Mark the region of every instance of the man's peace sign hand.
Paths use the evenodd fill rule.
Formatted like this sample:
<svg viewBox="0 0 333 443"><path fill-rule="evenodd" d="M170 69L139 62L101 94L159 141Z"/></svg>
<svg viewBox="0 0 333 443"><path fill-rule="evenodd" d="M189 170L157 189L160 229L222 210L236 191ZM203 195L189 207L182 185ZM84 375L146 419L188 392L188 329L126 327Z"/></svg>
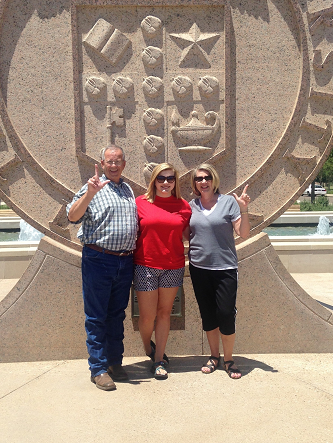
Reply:
<svg viewBox="0 0 333 443"><path fill-rule="evenodd" d="M98 165L96 163L95 165L95 175L88 180L88 193L92 195L94 195L101 190L104 186L110 182L110 180L107 180L102 182L99 177L98 169Z"/></svg>

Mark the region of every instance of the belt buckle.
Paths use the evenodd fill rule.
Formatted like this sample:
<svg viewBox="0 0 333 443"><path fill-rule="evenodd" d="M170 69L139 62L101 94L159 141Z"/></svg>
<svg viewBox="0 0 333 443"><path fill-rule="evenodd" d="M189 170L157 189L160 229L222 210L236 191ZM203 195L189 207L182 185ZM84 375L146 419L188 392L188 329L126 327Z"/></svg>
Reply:
<svg viewBox="0 0 333 443"><path fill-rule="evenodd" d="M122 252L118 255L121 256L125 255L125 252Z"/></svg>

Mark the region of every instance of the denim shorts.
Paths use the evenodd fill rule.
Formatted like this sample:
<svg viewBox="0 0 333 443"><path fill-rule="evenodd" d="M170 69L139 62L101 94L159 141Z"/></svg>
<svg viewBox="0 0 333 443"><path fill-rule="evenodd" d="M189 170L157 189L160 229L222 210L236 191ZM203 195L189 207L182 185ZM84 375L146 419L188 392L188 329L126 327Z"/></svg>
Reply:
<svg viewBox="0 0 333 443"><path fill-rule="evenodd" d="M165 270L152 268L140 265L135 265L134 272L134 290L139 291L152 291L158 289L159 287L164 288L169 288L182 286L183 282L183 278L185 269L184 267L177 269Z"/></svg>

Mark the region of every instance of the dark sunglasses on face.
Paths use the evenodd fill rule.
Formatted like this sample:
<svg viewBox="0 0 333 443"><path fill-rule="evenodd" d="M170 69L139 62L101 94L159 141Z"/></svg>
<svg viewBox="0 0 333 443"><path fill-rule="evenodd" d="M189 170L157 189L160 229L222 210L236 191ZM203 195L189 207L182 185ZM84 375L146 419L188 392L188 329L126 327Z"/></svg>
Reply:
<svg viewBox="0 0 333 443"><path fill-rule="evenodd" d="M169 183L174 183L175 181L175 176L157 176L156 179L158 183L164 183L166 181Z"/></svg>
<svg viewBox="0 0 333 443"><path fill-rule="evenodd" d="M194 176L194 181L197 182L202 182L204 178L206 182L207 181L210 181L214 178L210 175L209 175L202 177L203 176L195 177Z"/></svg>

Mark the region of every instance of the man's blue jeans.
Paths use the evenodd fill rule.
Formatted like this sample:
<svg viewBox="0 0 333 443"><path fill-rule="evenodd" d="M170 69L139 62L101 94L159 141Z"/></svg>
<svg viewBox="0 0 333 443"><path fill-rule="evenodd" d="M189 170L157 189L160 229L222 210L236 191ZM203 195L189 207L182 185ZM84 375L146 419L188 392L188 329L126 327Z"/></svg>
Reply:
<svg viewBox="0 0 333 443"><path fill-rule="evenodd" d="M84 245L82 253L82 274L84 307L86 318L85 325L87 336L87 347L89 355L88 360L92 376L96 376L106 372L109 365L121 364L124 350L123 344L125 311L129 300L129 293L133 277L133 256L116 256L96 251Z"/></svg>

